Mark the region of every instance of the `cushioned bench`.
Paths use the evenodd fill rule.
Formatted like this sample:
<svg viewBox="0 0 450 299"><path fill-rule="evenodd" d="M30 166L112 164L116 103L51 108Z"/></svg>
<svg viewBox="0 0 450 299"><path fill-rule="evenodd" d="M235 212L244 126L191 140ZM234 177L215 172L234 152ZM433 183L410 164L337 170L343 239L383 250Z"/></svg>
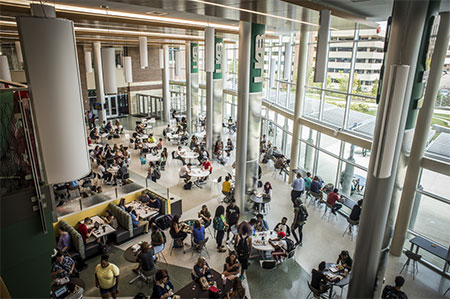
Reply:
<svg viewBox="0 0 450 299"><path fill-rule="evenodd" d="M113 241L117 244L121 244L136 236L138 236L144 233L145 226L142 226L133 228L131 216L116 205L110 202L109 209L111 213L118 221L119 227L113 235Z"/></svg>

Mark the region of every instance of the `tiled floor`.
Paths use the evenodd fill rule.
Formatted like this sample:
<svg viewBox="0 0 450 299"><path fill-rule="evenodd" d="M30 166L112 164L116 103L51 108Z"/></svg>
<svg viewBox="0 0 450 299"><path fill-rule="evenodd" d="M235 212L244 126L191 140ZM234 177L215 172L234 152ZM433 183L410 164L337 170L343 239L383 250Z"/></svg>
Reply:
<svg viewBox="0 0 450 299"><path fill-rule="evenodd" d="M307 208L310 215L304 227L304 233L303 246L297 249L294 259L274 270L262 270L257 262L252 262L247 274L246 285L249 297L256 298L305 298L308 293L307 281L312 268L317 266L321 261L334 262L337 258L340 251L346 249L353 255L355 240L351 242L350 235L342 236L347 224L346 219L339 214L337 218L331 217L329 221L321 218L324 209L315 209L311 206ZM207 204L209 209L213 214L222 197L217 187L208 183L201 189L183 190L178 178L179 162L170 162L158 183L169 189L171 193L178 195L183 199L183 212L182 219L189 219L196 218L202 204ZM450 286L450 282L423 265L419 265L419 273L414 281L410 273L402 273L406 279L404 290L410 298L441 298L445 290ZM284 216L288 217L289 224L293 216L289 185L278 178L272 178L272 169L270 165L263 165L263 182L270 181L274 190L271 208L266 218L270 227L274 227ZM184 254L178 250L173 252L172 257L169 253L169 248L165 248L165 255L169 264L181 267L191 268L195 262L197 254L190 252ZM217 252L214 240L211 236L207 246L210 257L208 261L211 267L220 271L222 269L226 254ZM404 256L398 258L390 256L386 274L386 282L391 283L400 270L405 260ZM213 179L230 171L233 157L225 167L213 162ZM137 153L133 153L130 169L144 176L147 171L140 166ZM140 241L149 239L149 235L144 235L117 247L123 250ZM154 129L156 136L161 134L162 126ZM241 219L253 217L251 213L244 213ZM176 147L166 143L170 153ZM342 296L346 297L347 289L346 287ZM131 296L134 294L121 294L125 296Z"/></svg>

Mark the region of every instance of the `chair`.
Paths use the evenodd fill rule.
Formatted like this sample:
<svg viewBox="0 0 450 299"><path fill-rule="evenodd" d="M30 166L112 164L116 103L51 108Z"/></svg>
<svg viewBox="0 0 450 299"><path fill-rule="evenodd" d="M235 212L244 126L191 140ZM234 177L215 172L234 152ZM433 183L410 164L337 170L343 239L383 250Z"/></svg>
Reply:
<svg viewBox="0 0 450 299"><path fill-rule="evenodd" d="M308 207L312 204L310 203L314 203L314 210L319 203L320 205L320 200L322 199L322 195L319 193L312 192L310 191L309 193L311 196L309 203L308 202Z"/></svg>
<svg viewBox="0 0 450 299"><path fill-rule="evenodd" d="M220 184L222 180L222 176L217 177L219 178L213 179L211 181L211 187L212 185L212 184L216 184L217 189L219 185L220 187Z"/></svg>
<svg viewBox="0 0 450 299"><path fill-rule="evenodd" d="M177 242L181 242L182 244L181 249L182 247L183 253L184 254L185 254L185 250L184 245L183 238L174 238L171 245L170 251L170 255L172 255L172 252L174 248L178 248L180 247L176 247Z"/></svg>
<svg viewBox="0 0 450 299"><path fill-rule="evenodd" d="M405 254L408 258L404 265L403 266L400 272L400 274L402 273L406 266L410 266L409 265L410 260L413 260L413 267L412 271L413 277L413 281L415 278L415 276L418 272L418 263L421 259L422 256L413 252L409 250L407 250L406 249Z"/></svg>
<svg viewBox="0 0 450 299"><path fill-rule="evenodd" d="M447 293L448 291L449 293L450 287L444 292L443 296L445 296Z"/></svg>
<svg viewBox="0 0 450 299"><path fill-rule="evenodd" d="M331 204L327 203L326 204L325 210L321 218L322 220L326 215L328 210L329 210L328 217L328 222L329 222L331 215L332 214L334 214L336 218L337 221L337 213L332 213L333 210L333 206Z"/></svg>
<svg viewBox="0 0 450 299"><path fill-rule="evenodd" d="M351 217L347 217L348 225L345 230L342 236L343 237L344 237L348 230L351 236L351 239L353 242L354 230L350 230L355 227L355 230L356 230L356 228L359 224L359 221L355 221L351 219L349 218Z"/></svg>
<svg viewBox="0 0 450 299"><path fill-rule="evenodd" d="M277 265L277 262L274 260L260 260L260 265L262 269L271 270L275 269Z"/></svg>
<svg viewBox="0 0 450 299"><path fill-rule="evenodd" d="M209 253L206 247L206 244L209 239L209 237L208 237L203 240L198 242L199 243L191 243L193 244L193 248L201 255L201 254L203 250L207 253L209 259L210 257Z"/></svg>
<svg viewBox="0 0 450 299"><path fill-rule="evenodd" d="M150 283L151 280L153 280L153 278L157 271L157 270L156 266L155 268L149 271L144 271L140 268L138 271L138 275L129 281L129 284L133 284L136 280L141 279L146 283Z"/></svg>
<svg viewBox="0 0 450 299"><path fill-rule="evenodd" d="M308 286L310 290L310 292L307 297L306 299L309 299L311 295L312 294L314 298L327 298L326 295L326 291L324 292L322 292L311 286L310 282L308 280Z"/></svg>
<svg viewBox="0 0 450 299"><path fill-rule="evenodd" d="M168 263L163 252L165 248L165 243L163 243L163 247L162 250L157 253L156 252L156 257L160 259L162 259L160 258L164 259L165 263L168 264Z"/></svg>

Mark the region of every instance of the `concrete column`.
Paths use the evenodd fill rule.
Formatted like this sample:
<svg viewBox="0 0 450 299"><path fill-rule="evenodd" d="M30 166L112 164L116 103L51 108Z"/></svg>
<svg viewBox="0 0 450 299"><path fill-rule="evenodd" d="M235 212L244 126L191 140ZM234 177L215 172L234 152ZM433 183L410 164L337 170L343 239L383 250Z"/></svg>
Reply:
<svg viewBox="0 0 450 299"><path fill-rule="evenodd" d="M379 104L370 160L367 178L364 207L362 211L360 226L354 257L354 264L349 289L348 298L372 298L381 285L384 274L385 263L387 262L388 251L384 246L384 239L390 240L390 233L387 229L388 217L397 170L400 152L414 77L415 70L421 41L421 33L424 27L429 2L396 0L393 5L392 22L392 28L389 43L383 83L381 100ZM390 77L395 75L395 69L401 70L405 71L409 65L409 77L395 77L401 82L391 81ZM391 107L398 107L397 101L403 103L397 115L390 114ZM392 132L395 132L394 138L387 140L383 139ZM398 90L403 85L405 90ZM389 163L383 161L388 158ZM390 68L397 65L401 67ZM386 154L391 149L390 155ZM386 232L388 238L384 238ZM397 93L397 97L392 96Z"/></svg>
<svg viewBox="0 0 450 299"><path fill-rule="evenodd" d="M294 112L293 130L292 135L291 151L291 155L289 183L291 183L294 178L294 171L297 167L299 159L300 149L300 137L301 129L298 120L301 116L302 110L303 110L305 91L305 87L307 76L307 59L308 47L309 33L307 24L302 24L300 31L300 36L298 56L298 63L295 101ZM275 67L273 62L271 68Z"/></svg>
<svg viewBox="0 0 450 299"><path fill-rule="evenodd" d="M350 196L351 192L352 181L354 173L354 168L353 164L346 162L345 163L345 168L341 177L341 193ZM350 150L350 154L347 160L354 163L355 161L354 157L353 157L355 145L351 145Z"/></svg>
<svg viewBox="0 0 450 299"><path fill-rule="evenodd" d="M236 169L235 192L236 201L242 210L244 210L246 201L245 192L246 165L247 157L247 146L248 124L249 96L250 70L251 35L251 23L243 21L240 21L239 26L239 51L238 82L238 111L237 120L238 124L237 128L236 151Z"/></svg>
<svg viewBox="0 0 450 299"><path fill-rule="evenodd" d="M163 57L164 67L162 70L163 103L163 120L167 122L169 122L170 118L170 106L171 102L170 95L170 89L169 84L170 80L169 69L169 46L164 44L163 49Z"/></svg>
<svg viewBox="0 0 450 299"><path fill-rule="evenodd" d="M313 171L314 157L314 148L308 144L306 144L305 149L305 157L304 168L307 170L312 172ZM308 140L307 138L308 143L314 144L313 133L313 129L309 128L309 135Z"/></svg>
<svg viewBox="0 0 450 299"><path fill-rule="evenodd" d="M101 125L103 121L107 121L106 110L104 109L105 99L103 80L102 62L101 57L101 42L93 42L94 67L94 71L96 90L96 96L97 100L101 105L102 108L98 115L99 121L99 125Z"/></svg>
<svg viewBox="0 0 450 299"><path fill-rule="evenodd" d="M213 132L214 118L213 120L214 100L214 88L213 84L214 62L214 35L215 31L213 27L206 27L205 30L205 59L206 85L206 136L207 150L212 156L213 143L217 140L214 140Z"/></svg>
<svg viewBox="0 0 450 299"><path fill-rule="evenodd" d="M188 127L187 127L189 135L190 134L192 134L192 94L191 81L192 83L191 76L191 44L190 42L186 42L185 47L185 60L186 82L186 115L187 123Z"/></svg>
<svg viewBox="0 0 450 299"><path fill-rule="evenodd" d="M441 18L439 28L431 62L430 70L423 105L419 111L418 117L413 139L411 150L408 161L408 166L405 180L397 216L391 250L392 254L397 256L401 255L414 205L416 189L418 183L420 171L420 161L423 157L427 140L428 132L431 124L434 108L434 104L439 88L442 71L449 41L450 27L450 12L441 13Z"/></svg>

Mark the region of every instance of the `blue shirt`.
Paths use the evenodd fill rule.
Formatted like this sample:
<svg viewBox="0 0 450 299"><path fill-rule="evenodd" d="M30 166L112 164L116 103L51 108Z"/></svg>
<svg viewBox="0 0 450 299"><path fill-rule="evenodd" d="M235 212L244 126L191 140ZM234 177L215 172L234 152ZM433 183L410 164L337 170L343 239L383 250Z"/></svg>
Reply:
<svg viewBox="0 0 450 299"><path fill-rule="evenodd" d="M203 226L201 226L200 229L193 228L194 243L197 243L203 240L204 240L204 236L205 236L204 232L205 230Z"/></svg>
<svg viewBox="0 0 450 299"><path fill-rule="evenodd" d="M148 206L151 208L158 209L158 212L161 208L161 203L159 199L157 198L155 198L155 202L149 201Z"/></svg>
<svg viewBox="0 0 450 299"><path fill-rule="evenodd" d="M133 227L137 227L139 224L139 222L136 216L132 213L130 213L132 219Z"/></svg>
<svg viewBox="0 0 450 299"><path fill-rule="evenodd" d="M305 177L304 180L305 184L305 188L308 189L310 189L311 183L312 182L311 178L307 177Z"/></svg>
<svg viewBox="0 0 450 299"><path fill-rule="evenodd" d="M300 178L302 177L294 179L291 185L294 191L304 191L305 187L305 183L303 179L304 178Z"/></svg>
<svg viewBox="0 0 450 299"><path fill-rule="evenodd" d="M322 184L320 182L316 181L312 181L310 188L310 191L315 193L319 193L322 186Z"/></svg>

